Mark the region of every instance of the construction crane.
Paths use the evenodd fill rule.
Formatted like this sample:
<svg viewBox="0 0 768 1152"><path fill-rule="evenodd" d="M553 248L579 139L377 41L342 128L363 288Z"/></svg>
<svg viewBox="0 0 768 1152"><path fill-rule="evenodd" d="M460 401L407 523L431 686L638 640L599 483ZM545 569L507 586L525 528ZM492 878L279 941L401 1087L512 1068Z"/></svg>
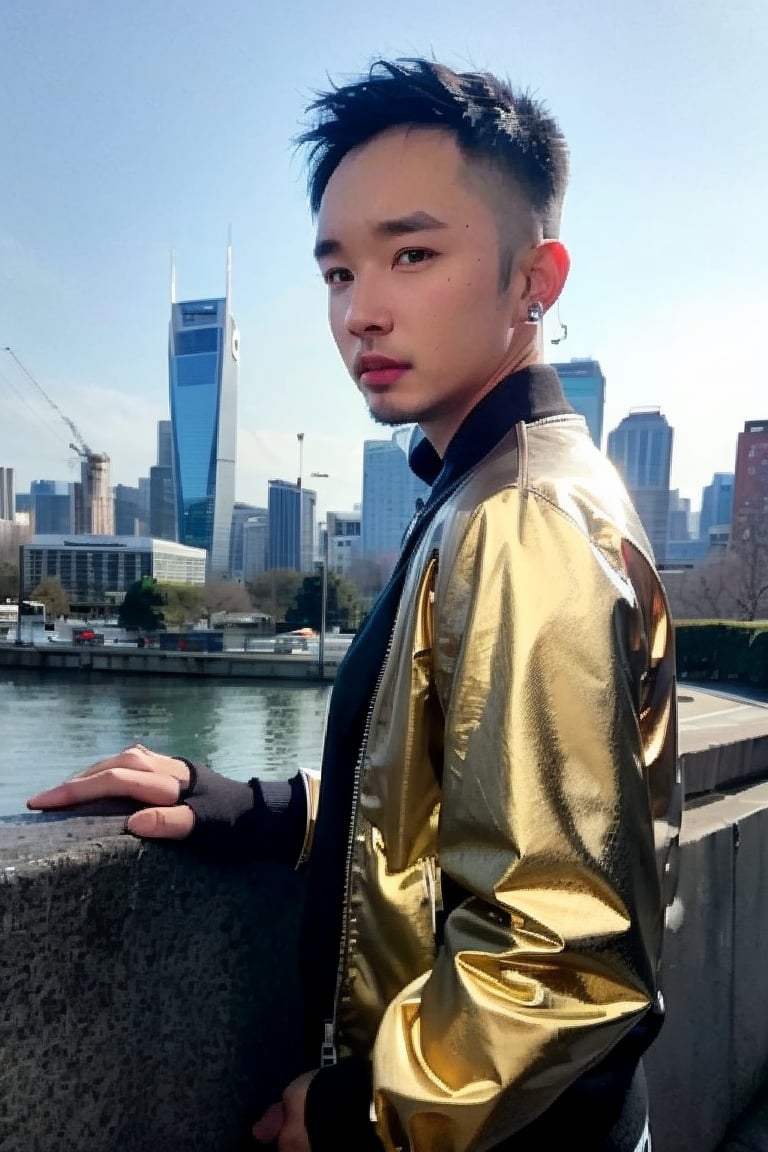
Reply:
<svg viewBox="0 0 768 1152"><path fill-rule="evenodd" d="M66 415L22 362L10 346L6 346L2 350L11 357L21 371L65 424L74 438L68 445L84 461L82 470L83 492L81 520L85 534L114 535L114 505L110 485L110 459L108 455L92 451L74 422Z"/></svg>

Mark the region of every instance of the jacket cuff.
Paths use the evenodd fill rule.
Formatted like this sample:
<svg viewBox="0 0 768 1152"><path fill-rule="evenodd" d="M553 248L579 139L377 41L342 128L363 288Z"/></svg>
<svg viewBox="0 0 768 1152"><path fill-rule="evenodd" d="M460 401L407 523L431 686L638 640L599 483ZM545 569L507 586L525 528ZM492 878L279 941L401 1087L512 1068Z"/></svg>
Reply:
<svg viewBox="0 0 768 1152"><path fill-rule="evenodd" d="M372 1081L372 1070L369 1062L359 1058L349 1058L319 1070L310 1083L305 1102L305 1124L312 1152L337 1152L341 1149L353 1149L357 1152L383 1152L383 1145L376 1134L375 1126L371 1119Z"/></svg>

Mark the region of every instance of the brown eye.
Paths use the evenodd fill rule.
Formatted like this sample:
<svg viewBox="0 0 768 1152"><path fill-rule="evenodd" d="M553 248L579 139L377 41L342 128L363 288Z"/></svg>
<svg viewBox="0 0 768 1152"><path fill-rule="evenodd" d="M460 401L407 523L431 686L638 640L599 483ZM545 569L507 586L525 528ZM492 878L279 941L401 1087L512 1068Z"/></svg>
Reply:
<svg viewBox="0 0 768 1152"><path fill-rule="evenodd" d="M408 248L399 252L395 259L395 264L403 265L407 266L427 262L435 256L435 253L431 250L423 248Z"/></svg>
<svg viewBox="0 0 768 1152"><path fill-rule="evenodd" d="M325 283L330 286L348 282L353 279L352 274L348 269L342 268L333 268L322 274Z"/></svg>

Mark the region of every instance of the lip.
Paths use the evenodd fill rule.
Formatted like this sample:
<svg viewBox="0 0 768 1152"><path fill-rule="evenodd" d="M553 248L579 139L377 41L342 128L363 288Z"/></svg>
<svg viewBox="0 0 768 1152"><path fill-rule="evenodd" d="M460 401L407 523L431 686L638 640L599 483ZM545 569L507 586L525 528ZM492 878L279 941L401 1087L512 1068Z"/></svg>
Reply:
<svg viewBox="0 0 768 1152"><path fill-rule="evenodd" d="M358 380L367 388L388 388L398 381L411 366L408 362L399 361L377 354L370 353L357 357L355 365L355 374Z"/></svg>

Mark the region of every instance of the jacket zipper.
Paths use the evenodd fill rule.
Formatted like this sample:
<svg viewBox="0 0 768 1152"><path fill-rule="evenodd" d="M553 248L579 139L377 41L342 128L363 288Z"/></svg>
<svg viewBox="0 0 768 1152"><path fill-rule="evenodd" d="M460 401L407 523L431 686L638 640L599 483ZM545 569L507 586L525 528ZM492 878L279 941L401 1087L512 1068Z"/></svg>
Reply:
<svg viewBox="0 0 768 1152"><path fill-rule="evenodd" d="M355 770L350 827L347 848L343 902L343 914L338 967L331 1019L324 1021L320 1061L320 1068L337 1063L336 1031L339 1005L344 979L349 941L350 896L355 835L363 764L368 744L373 714L393 644L394 636L400 612L398 608L367 714L362 739Z"/></svg>

